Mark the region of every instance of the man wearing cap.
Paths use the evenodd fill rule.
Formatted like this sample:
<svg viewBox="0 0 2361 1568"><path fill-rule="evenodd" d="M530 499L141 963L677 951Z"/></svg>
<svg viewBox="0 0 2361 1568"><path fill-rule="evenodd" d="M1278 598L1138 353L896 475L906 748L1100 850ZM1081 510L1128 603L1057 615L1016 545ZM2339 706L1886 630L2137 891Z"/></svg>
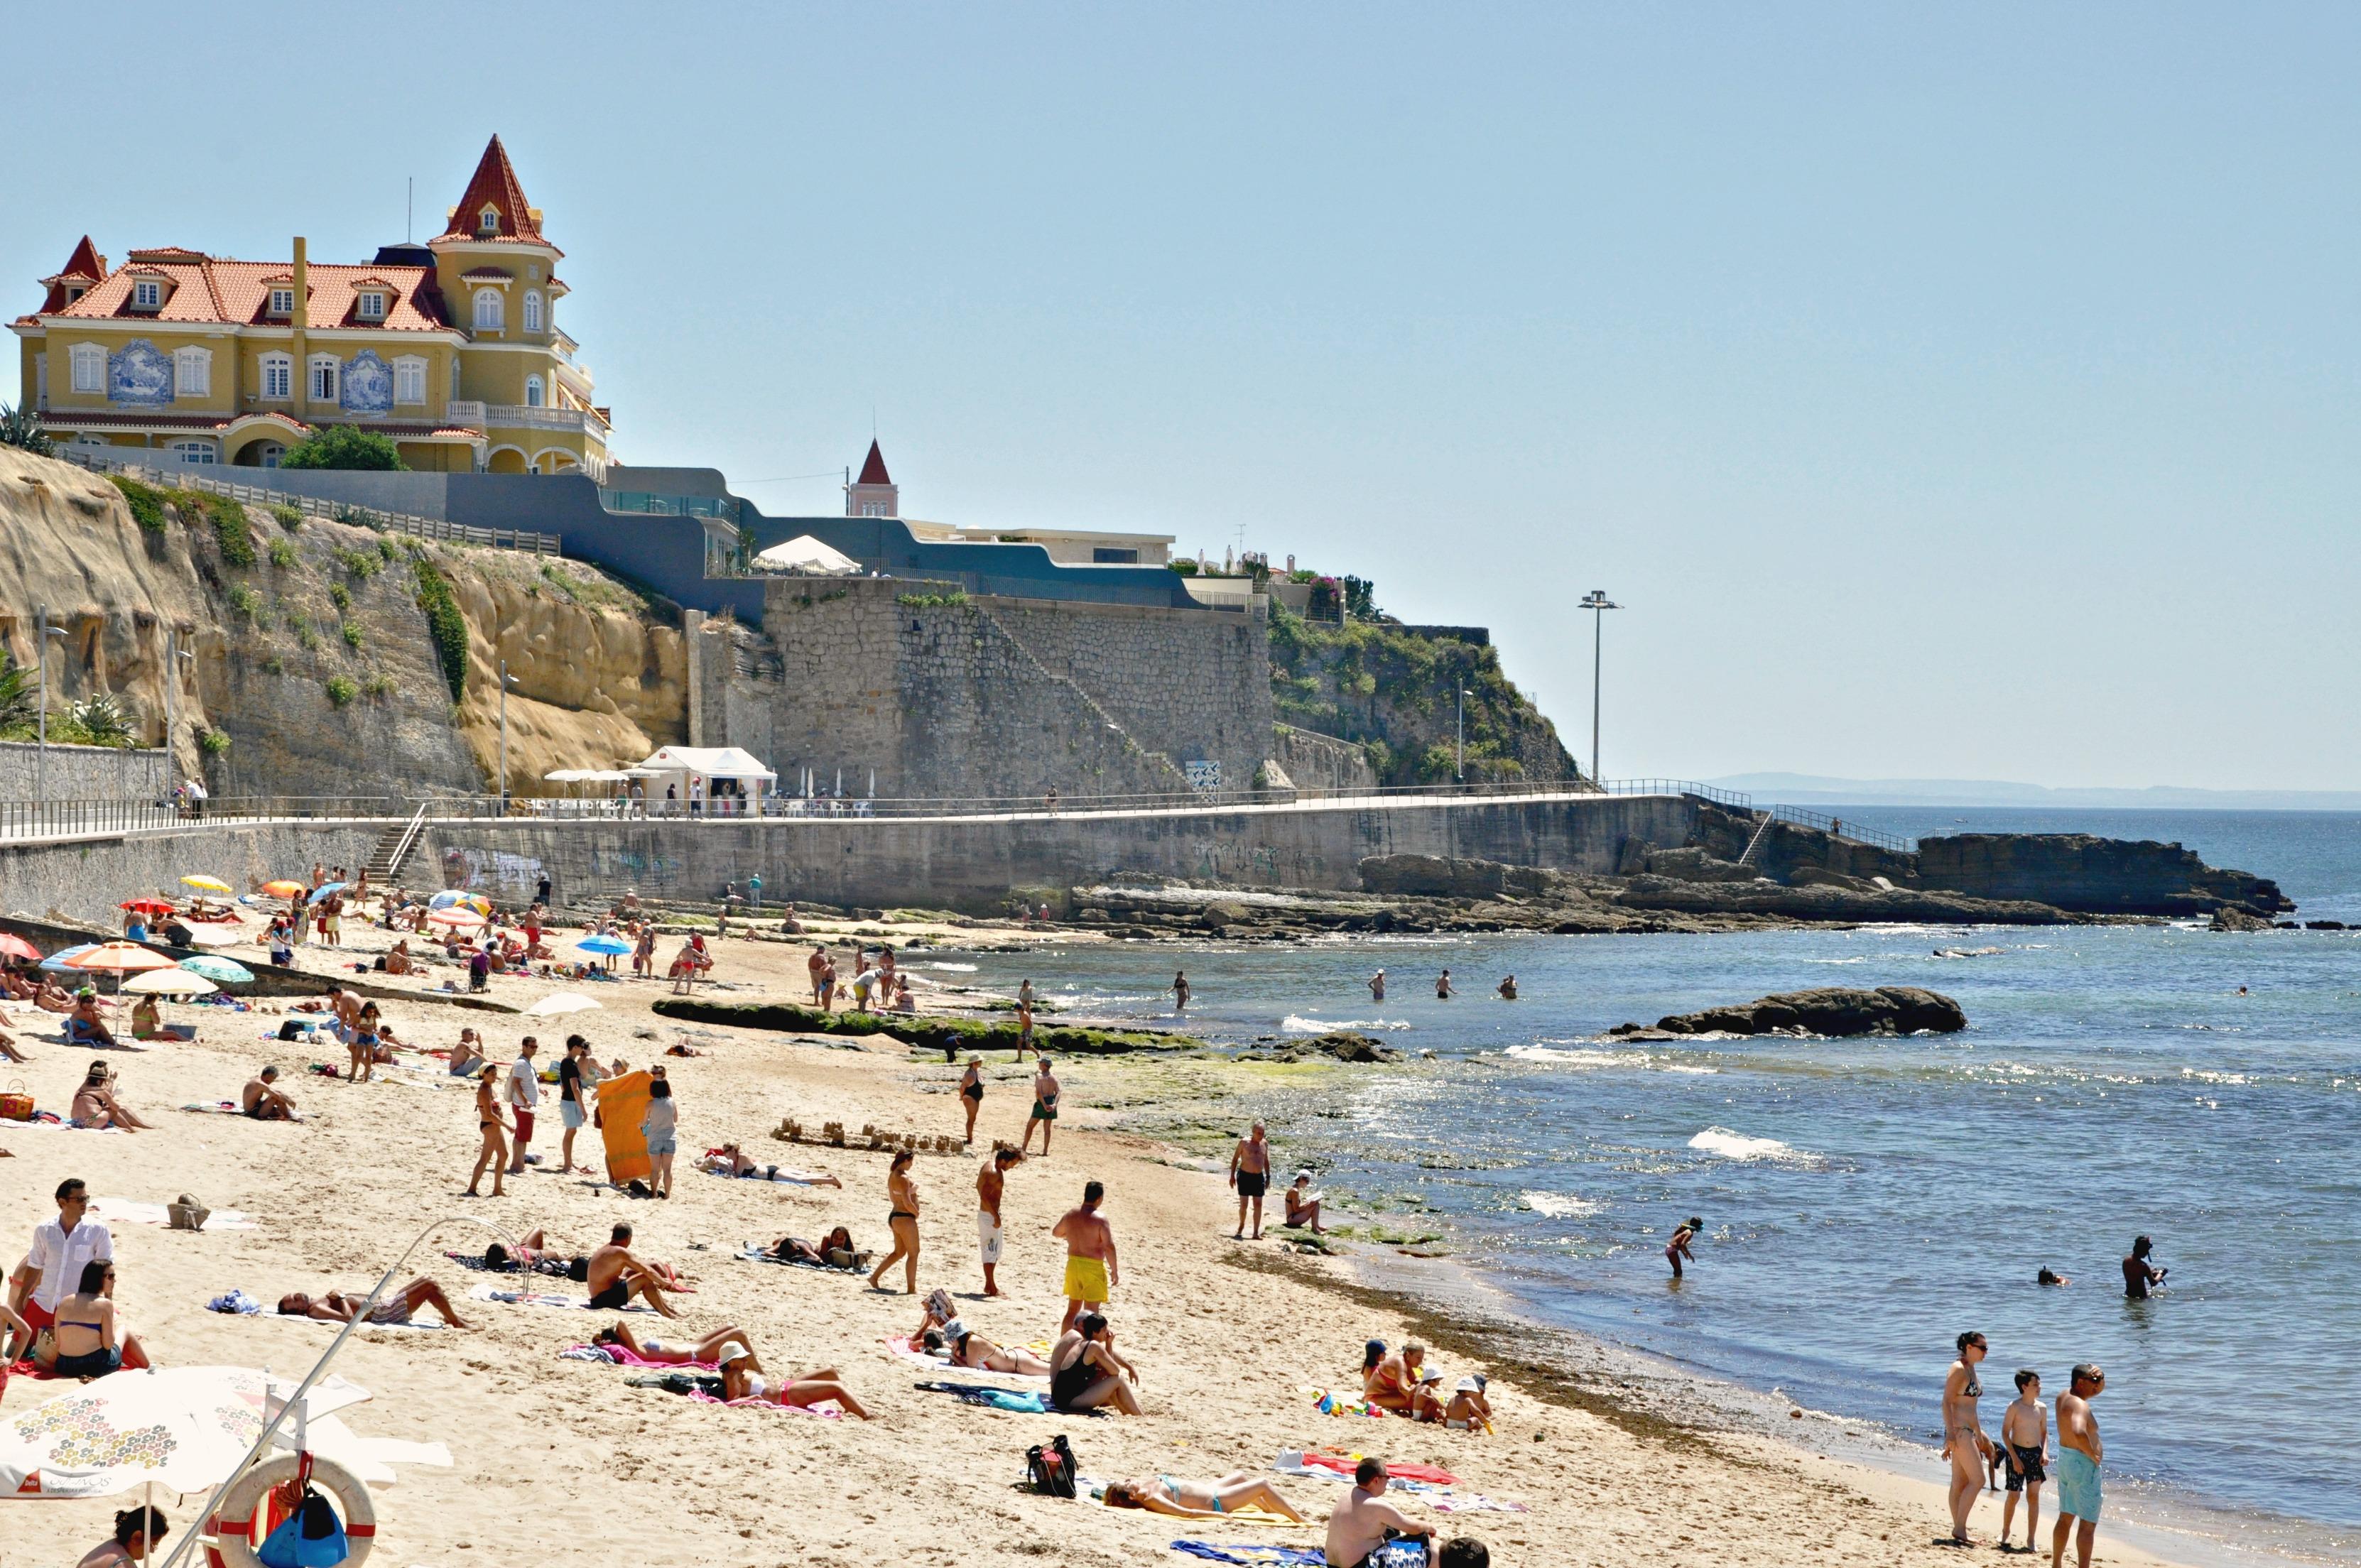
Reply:
<svg viewBox="0 0 2361 1568"><path fill-rule="evenodd" d="M1433 1528L1412 1521L1399 1509L1383 1499L1389 1475L1382 1460L1367 1455L1356 1465L1354 1486L1346 1500L1336 1508L1329 1519L1323 1552L1328 1568L1406 1568L1436 1562Z"/></svg>

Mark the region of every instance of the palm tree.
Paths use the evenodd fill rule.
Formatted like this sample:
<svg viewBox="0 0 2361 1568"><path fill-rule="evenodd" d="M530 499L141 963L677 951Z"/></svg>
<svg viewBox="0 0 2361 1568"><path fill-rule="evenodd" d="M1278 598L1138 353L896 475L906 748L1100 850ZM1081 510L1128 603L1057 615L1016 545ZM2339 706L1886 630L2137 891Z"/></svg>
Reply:
<svg viewBox="0 0 2361 1568"><path fill-rule="evenodd" d="M34 724L38 718L38 689L36 671L17 664L10 654L0 653L0 731Z"/></svg>

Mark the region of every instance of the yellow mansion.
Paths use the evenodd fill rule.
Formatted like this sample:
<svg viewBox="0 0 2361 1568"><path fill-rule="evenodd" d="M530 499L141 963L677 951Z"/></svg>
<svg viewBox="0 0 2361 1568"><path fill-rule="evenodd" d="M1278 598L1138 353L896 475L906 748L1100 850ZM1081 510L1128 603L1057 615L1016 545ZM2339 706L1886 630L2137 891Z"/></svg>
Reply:
<svg viewBox="0 0 2361 1568"><path fill-rule="evenodd" d="M22 393L58 440L114 449L142 448L183 462L274 467L284 450L321 423L350 423L393 438L409 467L419 470L605 474L611 421L554 315L566 289L555 271L562 253L542 235L542 213L527 205L506 151L495 135L443 233L423 245L385 246L365 265L311 263L298 236L286 261L230 260L176 247L134 250L113 270L85 236L48 289L41 309L11 323L22 344Z"/></svg>

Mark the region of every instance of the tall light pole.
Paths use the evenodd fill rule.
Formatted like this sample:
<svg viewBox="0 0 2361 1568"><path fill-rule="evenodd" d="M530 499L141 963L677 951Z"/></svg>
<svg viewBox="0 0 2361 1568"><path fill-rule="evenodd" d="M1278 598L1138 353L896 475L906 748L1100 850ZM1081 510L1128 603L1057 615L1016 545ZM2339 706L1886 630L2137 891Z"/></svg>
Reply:
<svg viewBox="0 0 2361 1568"><path fill-rule="evenodd" d="M1600 785L1599 761L1600 661L1603 634L1603 612L1624 608L1608 598L1604 589L1595 589L1578 604L1594 614L1594 692L1592 778L1593 785Z"/></svg>
<svg viewBox="0 0 2361 1568"><path fill-rule="evenodd" d="M1466 688L1457 687L1455 693L1456 724L1455 777L1458 783L1465 784L1465 738L1464 711L1466 699L1474 694Z"/></svg>
<svg viewBox="0 0 2361 1568"><path fill-rule="evenodd" d="M508 782L506 703L508 689L516 680L509 674L504 658L498 663L500 680L500 731L499 785L500 815L504 817L508 809L509 795Z"/></svg>
<svg viewBox="0 0 2361 1568"><path fill-rule="evenodd" d="M168 631L164 675L166 709L164 734L164 748L168 753L167 795L178 784L177 753L174 745L177 687L180 682L179 665L181 661L194 662L194 652L177 649L177 629Z"/></svg>
<svg viewBox="0 0 2361 1568"><path fill-rule="evenodd" d="M45 805L47 799L45 780L47 692L46 673L46 641L52 635L63 640L66 634L62 629L50 628L44 605L37 608L37 622L36 654L38 681L37 751L36 800Z"/></svg>

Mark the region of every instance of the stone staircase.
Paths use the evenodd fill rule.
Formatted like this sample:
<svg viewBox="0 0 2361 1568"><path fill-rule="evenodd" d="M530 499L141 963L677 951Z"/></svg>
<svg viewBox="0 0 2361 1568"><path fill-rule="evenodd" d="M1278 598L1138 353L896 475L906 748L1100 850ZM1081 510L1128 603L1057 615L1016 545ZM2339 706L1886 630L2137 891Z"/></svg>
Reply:
<svg viewBox="0 0 2361 1568"><path fill-rule="evenodd" d="M426 807L423 803L409 821L390 827L381 835L366 863L367 873L372 885L390 886L420 837Z"/></svg>

